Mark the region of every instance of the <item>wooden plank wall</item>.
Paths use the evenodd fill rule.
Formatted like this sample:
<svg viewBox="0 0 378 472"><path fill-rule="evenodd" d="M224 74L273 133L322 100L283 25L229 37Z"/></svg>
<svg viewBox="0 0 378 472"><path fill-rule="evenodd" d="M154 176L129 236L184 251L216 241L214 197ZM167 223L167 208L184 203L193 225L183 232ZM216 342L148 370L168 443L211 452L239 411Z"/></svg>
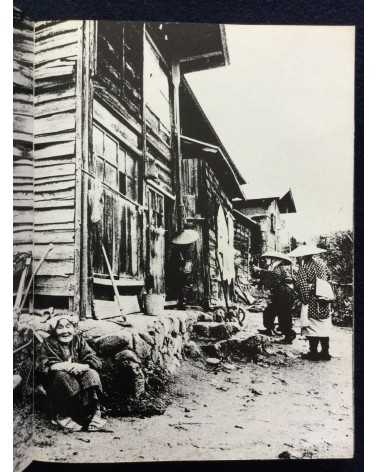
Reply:
<svg viewBox="0 0 378 472"><path fill-rule="evenodd" d="M190 218L195 217L200 213L199 209L200 207L199 203L200 185L200 174L201 170L200 166L201 162L197 159L182 159L182 189L183 201L185 209L185 216Z"/></svg>
<svg viewBox="0 0 378 472"><path fill-rule="evenodd" d="M208 302L210 306L220 304L224 304L224 300L223 295L219 281L219 273L216 260L217 242L217 213L220 204L228 212L232 212L232 205L221 185L213 169L204 161L204 173L203 171L204 187L206 190L206 201L205 216L207 221L208 241L208 246L204 252L208 258L205 264L208 268L207 280L208 286Z"/></svg>
<svg viewBox="0 0 378 472"><path fill-rule="evenodd" d="M77 64L79 49L80 21L45 21L35 23L35 90L34 99L35 109L34 132L34 191L35 195L34 238L34 256L36 264L49 243L53 242L54 248L39 271L35 287L36 294L68 296L74 296L74 286L75 198L80 198L76 193L76 142Z"/></svg>
<svg viewBox="0 0 378 472"><path fill-rule="evenodd" d="M142 81L142 25L135 23L107 21L99 21L97 28L97 70L93 82L95 100L93 110L93 117L96 124L103 128L127 150L129 145L142 165L142 99L141 95ZM92 253L92 268L94 273L108 274L101 250L101 243L103 242L116 275L139 279L142 277L144 268L143 253L143 210L139 204L131 202L116 192L104 187L103 194L104 201L103 216L100 223L90 226L88 237ZM95 163L92 155L89 159L89 172L95 175ZM89 178L89 188L93 187L93 179ZM142 186L142 175L137 185Z"/></svg>
<svg viewBox="0 0 378 472"><path fill-rule="evenodd" d="M14 213L13 217L14 223L14 243L13 248L15 256L25 253L31 254L33 242L33 224L34 220L33 209L33 177L34 173L33 166L33 61L34 43L33 39L34 27L32 22L22 17L21 12L14 10L14 30L13 34L14 48L14 57L13 61L14 75L13 81L14 93L13 99L14 115L13 146L13 195Z"/></svg>
<svg viewBox="0 0 378 472"><path fill-rule="evenodd" d="M250 248L251 234L250 229L246 227L240 222L236 220L234 227L234 236L235 258L235 277L237 282L242 283L247 283L250 277L249 263L250 257Z"/></svg>

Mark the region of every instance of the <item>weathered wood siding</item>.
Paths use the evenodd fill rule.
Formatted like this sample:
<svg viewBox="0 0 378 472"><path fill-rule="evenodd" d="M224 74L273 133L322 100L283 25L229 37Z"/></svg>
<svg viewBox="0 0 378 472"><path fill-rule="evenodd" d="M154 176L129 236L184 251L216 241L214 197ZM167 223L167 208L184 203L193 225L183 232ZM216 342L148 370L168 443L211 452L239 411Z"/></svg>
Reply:
<svg viewBox="0 0 378 472"><path fill-rule="evenodd" d="M13 198L14 212L13 216L14 228L14 242L13 249L15 255L22 253L32 253L33 239L33 225L34 221L33 208L33 180L34 176L33 161L33 81L34 43L33 39L34 31L34 26L32 22L22 17L20 12L14 11L14 30L13 34L14 48L13 68L14 72L13 84L14 90L13 102L14 110L13 143Z"/></svg>
<svg viewBox="0 0 378 472"><path fill-rule="evenodd" d="M201 203L199 198L201 193L200 184L202 169L202 162L198 159L183 159L182 164L182 189L183 201L185 209L185 217L194 218L197 216L201 216Z"/></svg>
<svg viewBox="0 0 378 472"><path fill-rule="evenodd" d="M213 170L207 163L204 163L204 184L207 196L206 200L205 215L207 221L208 243L206 250L208 259L205 264L208 268L207 280L208 286L208 300L210 305L224 304L224 299L220 281L220 276L216 260L218 235L217 237L217 215L220 204L227 214L232 212L232 205Z"/></svg>
<svg viewBox="0 0 378 472"><path fill-rule="evenodd" d="M182 172L182 187L187 223L199 232L200 238L195 245L194 256L194 278L193 298L190 302L206 305L213 305L224 304L223 294L220 283L220 276L216 261L218 234L217 217L220 204L227 214L231 213L232 205L214 171L207 162L201 159L183 159Z"/></svg>
<svg viewBox="0 0 378 472"><path fill-rule="evenodd" d="M243 283L247 283L250 278L250 270L249 266L250 258L251 233L250 229L246 227L240 222L236 220L234 228L235 232L234 236L235 258L235 278L237 282Z"/></svg>
<svg viewBox="0 0 378 472"><path fill-rule="evenodd" d="M108 272L101 249L103 243L115 276L142 279L144 270L143 231L145 218L144 211L139 202L142 185L141 174L143 161L142 118L142 25L135 23L107 21L97 21L96 47L95 55L96 71L92 84L94 98L93 109L93 125L104 132L115 143L117 147L133 157L136 162L138 177L137 195L132 198L124 194L120 183L122 167L118 158L115 163L117 177L112 184L100 176L96 162L99 156L95 143L89 153L89 189L91 189L96 178L103 182L102 189L102 197L103 205L100 223L89 225L88 240L91 260L90 273L107 275Z"/></svg>
<svg viewBox="0 0 378 472"><path fill-rule="evenodd" d="M80 197L77 193L76 181L77 165L76 155L77 151L77 105L78 101L77 78L78 57L81 52L81 21L44 21L35 23L34 118L34 260L36 264L51 241L55 247L49 254L46 261L41 267L36 279L35 290L37 294L69 296L74 295L75 199Z"/></svg>

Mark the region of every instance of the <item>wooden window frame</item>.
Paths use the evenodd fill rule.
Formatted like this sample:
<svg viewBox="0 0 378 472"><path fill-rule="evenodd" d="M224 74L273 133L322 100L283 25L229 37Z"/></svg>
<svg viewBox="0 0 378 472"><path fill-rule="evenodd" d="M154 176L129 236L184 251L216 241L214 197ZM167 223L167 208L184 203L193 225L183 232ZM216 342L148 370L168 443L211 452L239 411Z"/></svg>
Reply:
<svg viewBox="0 0 378 472"><path fill-rule="evenodd" d="M148 202L149 212L150 225L156 228L161 228L165 229L165 198L164 194L158 191L151 187L148 187L147 191L149 196ZM161 199L162 205L162 212L156 211L153 206L152 197L153 194ZM156 220L160 222L159 226L154 224L155 218L155 215L158 215L158 219L157 217Z"/></svg>
<svg viewBox="0 0 378 472"><path fill-rule="evenodd" d="M270 230L272 234L275 234L276 232L276 216L272 213L271 212L270 219Z"/></svg>
<svg viewBox="0 0 378 472"><path fill-rule="evenodd" d="M93 130L95 128L103 134L105 139L105 135L116 143L116 166L106 158L103 150L102 154L94 149L93 151L95 159L94 172L95 176L101 180L101 182L114 191L122 198L137 205L139 204L138 191L139 193L140 165L140 157L135 153L131 152L125 144L118 138L108 131L102 126L96 123L93 124ZM136 169L136 175L134 179L135 185L134 198L128 194L128 181L130 177L127 174L126 160L124 165L125 173L124 171L125 179L125 193L120 191L120 181L121 167L119 160L120 156L120 150L122 150L125 156L125 161L128 156L135 161ZM116 172L116 187L105 181L105 165L111 166ZM101 178L97 173L97 163L99 159L103 164L103 174Z"/></svg>
<svg viewBox="0 0 378 472"><path fill-rule="evenodd" d="M118 91L120 95L118 98L125 104L128 99L128 93L130 81L127 64L131 64L128 61L128 50L126 38L128 25L127 22L117 22L122 24L121 55L120 85ZM93 67L95 78L101 82L101 78L99 75L99 50L98 46L99 30L99 24L103 21L111 21L109 20L95 20L94 35L94 54ZM141 78L143 75L143 64L139 63L140 69L133 70L135 75L134 78L138 76L141 81L139 84L138 93L143 94L141 89L143 81Z"/></svg>
<svg viewBox="0 0 378 472"><path fill-rule="evenodd" d="M168 88L170 88L171 80L171 72L169 67L166 61L157 47L150 34L146 30L143 40L145 44L144 47L145 49L147 44L148 44L156 55L159 61L159 65L163 71L167 78L168 82ZM146 101L145 106L149 113L157 120L158 124L158 133L164 133L167 137L167 144L170 145L171 140L172 136L171 129L172 125L171 108L171 97L169 92L167 99L170 118L169 128L164 124L154 110L153 111ZM155 132L154 128L149 124L147 125ZM145 81L144 87L146 87L147 79Z"/></svg>

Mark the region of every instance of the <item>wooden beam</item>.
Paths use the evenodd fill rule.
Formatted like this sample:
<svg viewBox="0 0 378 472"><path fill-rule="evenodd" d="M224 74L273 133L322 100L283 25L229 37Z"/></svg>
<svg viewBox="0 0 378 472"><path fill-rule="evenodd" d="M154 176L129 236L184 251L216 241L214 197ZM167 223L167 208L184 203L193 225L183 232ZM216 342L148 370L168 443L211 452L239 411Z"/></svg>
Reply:
<svg viewBox="0 0 378 472"><path fill-rule="evenodd" d="M94 108L94 87L93 78L96 72L97 50L97 21L91 21L89 27L88 37L89 47L88 80L88 98L89 102L87 114L88 132L88 149L87 170L95 169L95 164L93 161L93 130ZM94 308L93 310L94 291L92 274L93 270L93 254L92 241L89 229L90 223L87 219L87 224L88 230L86 235L87 243L86 267L87 279L87 304L85 308L86 316L88 317L92 316L95 318ZM86 213L88 219L88 208Z"/></svg>
<svg viewBox="0 0 378 472"><path fill-rule="evenodd" d="M146 184L145 179L147 171L148 160L147 145L146 105L146 95L145 91L146 81L146 65L145 42L147 41L146 34L146 26L144 22L143 25L141 35L141 59L142 63L141 65L142 69L141 78L142 81L141 86L142 119L142 148L143 158L140 173L139 181L140 201L143 207L146 205ZM143 211L140 217L142 241L141 244L141 269L146 276L149 266L149 259L147 251L147 213Z"/></svg>
<svg viewBox="0 0 378 472"><path fill-rule="evenodd" d="M170 90L171 100L170 99L171 109L172 135L172 154L175 166L175 183L176 201L177 223L177 231L182 231L184 227L185 222L184 207L182 195L182 158L181 149L180 126L179 94L179 89L181 77L180 66L179 62L174 62L171 67L171 73L172 77Z"/></svg>
<svg viewBox="0 0 378 472"><path fill-rule="evenodd" d="M83 52L84 29L85 21L82 20L78 29L78 42L76 46L77 56L76 83L76 111L75 122L76 126L75 131L76 168L75 189L76 189L75 198L75 215L74 226L75 230L74 257L73 271L75 288L73 297L70 300L70 309L72 303L72 310L81 317L80 309L81 287L81 240L82 218L82 201L83 197L82 192L82 129L83 107Z"/></svg>

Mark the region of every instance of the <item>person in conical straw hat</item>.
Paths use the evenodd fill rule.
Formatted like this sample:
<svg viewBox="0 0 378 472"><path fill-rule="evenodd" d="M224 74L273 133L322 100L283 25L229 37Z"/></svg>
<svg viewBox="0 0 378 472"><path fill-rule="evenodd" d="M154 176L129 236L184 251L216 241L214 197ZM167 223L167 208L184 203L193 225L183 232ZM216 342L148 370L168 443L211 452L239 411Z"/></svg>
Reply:
<svg viewBox="0 0 378 472"><path fill-rule="evenodd" d="M270 291L271 296L270 301L263 313L263 324L265 329L258 331L269 336L276 334L275 329L275 318L278 317L280 331L285 337L281 342L285 344L291 344L295 338L296 334L292 327L292 307L294 300L293 290L290 286L290 281L288 275L284 269L284 265L291 265L292 261L286 254L273 251L268 251L261 256L262 260L266 261L267 269L254 268L260 275L263 286Z"/></svg>
<svg viewBox="0 0 378 472"><path fill-rule="evenodd" d="M315 256L327 251L316 246L304 244L298 247L288 254L291 257L297 258L300 266L295 283L302 306L301 314L302 332L307 338L309 342L309 352L303 355L303 358L311 360L330 360L329 347L329 339L332 329L332 325L329 302L319 298L316 293L316 285L318 280L326 281L330 275L326 264ZM318 352L319 341L321 345L321 351Z"/></svg>
<svg viewBox="0 0 378 472"><path fill-rule="evenodd" d="M178 285L178 301L177 308L183 310L185 309L187 299L193 283L192 279L193 275L193 256L194 244L199 238L199 233L195 230L186 228L171 241L175 248L178 272L177 274L176 281Z"/></svg>

